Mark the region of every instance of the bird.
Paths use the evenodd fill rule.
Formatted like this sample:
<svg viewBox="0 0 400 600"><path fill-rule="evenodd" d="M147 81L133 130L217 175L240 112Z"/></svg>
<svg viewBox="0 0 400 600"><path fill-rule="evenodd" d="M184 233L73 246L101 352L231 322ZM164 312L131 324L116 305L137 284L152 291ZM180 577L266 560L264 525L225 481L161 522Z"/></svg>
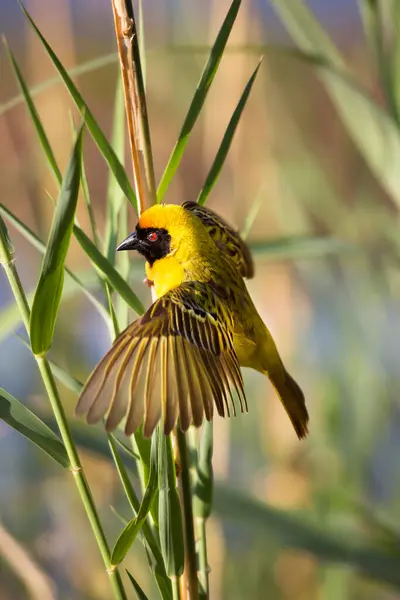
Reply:
<svg viewBox="0 0 400 600"><path fill-rule="evenodd" d="M212 421L215 407L220 416L236 415L237 401L242 412L249 411L240 367L249 367L266 375L275 389L299 439L307 436L309 417L303 392L284 366L272 336L259 314L243 280L254 276L254 267L250 250L237 232L212 210L195 202L188 201L181 204L157 204L142 212L134 231L117 247L118 251L137 250L145 259L146 282L154 288L156 299L146 312L123 331L91 374L78 400L75 414L85 416L89 425L105 419L106 431L112 431L124 420L125 433L130 436L142 425L143 435L150 437L161 418L165 435L170 434L178 424L184 433L191 425L199 427L205 418Z"/></svg>

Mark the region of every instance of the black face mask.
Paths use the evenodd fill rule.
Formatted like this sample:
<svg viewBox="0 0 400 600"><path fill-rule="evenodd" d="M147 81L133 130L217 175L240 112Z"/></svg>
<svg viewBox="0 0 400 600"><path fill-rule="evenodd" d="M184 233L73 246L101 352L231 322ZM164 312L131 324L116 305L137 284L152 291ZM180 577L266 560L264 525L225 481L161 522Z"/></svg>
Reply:
<svg viewBox="0 0 400 600"><path fill-rule="evenodd" d="M136 231L131 233L117 248L117 251L126 250L135 250L142 254L151 266L157 260L167 256L170 252L170 245L171 237L166 229L150 228L141 228L137 226Z"/></svg>

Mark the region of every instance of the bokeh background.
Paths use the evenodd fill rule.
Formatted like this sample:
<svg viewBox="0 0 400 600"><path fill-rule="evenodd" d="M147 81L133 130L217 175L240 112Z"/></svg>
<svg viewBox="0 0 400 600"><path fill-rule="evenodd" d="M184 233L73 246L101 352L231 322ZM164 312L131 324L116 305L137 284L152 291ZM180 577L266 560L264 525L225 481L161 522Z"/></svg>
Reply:
<svg viewBox="0 0 400 600"><path fill-rule="evenodd" d="M325 235L348 242L348 249L336 255L280 260L256 256L256 276L248 285L256 304L273 334L287 367L304 388L311 417L310 437L300 444L267 379L248 371L244 374L251 412L230 420L215 419L215 480L247 492L274 507L297 513L353 539L378 539L382 532L374 520L395 525L400 515L399 308L400 284L396 240L397 210L356 149L311 66L279 49L293 44L268 2L244 0L228 49L167 200L176 203L197 197L238 98L261 54L265 57L223 172L208 204L241 230L252 207L259 211L248 233L249 242L296 235ZM22 437L0 422L0 600L107 599L110 593L101 561L71 478ZM400 593L344 565L323 563L309 553L283 547L275 536L247 531L245 515L237 525L219 513L209 520L208 537L212 600L268 599L273 600L394 600ZM144 2L149 110L157 179L161 176L191 99L208 50L229 7L227 0L196 2L151 0ZM110 135L118 70L111 6L107 0L67 1L28 0L26 5L66 68L89 64L87 71L73 78L105 131ZM57 193L23 103L14 100L19 92L3 51L0 55L0 200L45 240L53 208L45 192ZM72 145L71 116L77 114L52 67L14 0L0 1L0 31L5 34L31 87L36 86L35 100L60 164L65 166ZM83 380L110 344L109 331L84 297L76 292L64 295L51 357ZM49 409L33 359L15 335L13 301L4 272L0 272L0 385L44 417ZM379 102L383 102L382 89L365 42L356 0L315 0L309 4L341 50L354 74ZM82 455L100 512L111 541L122 527L110 506L129 516L117 475L107 460L84 448ZM86 135L85 152L88 179L100 232L104 229L108 171L92 141ZM35 290L42 258L10 225L17 267L27 291ZM133 548L126 563L152 597L156 596L141 546ZM94 277L89 262L73 241L68 256L68 266L85 277ZM132 287L146 303L151 299L142 283L143 263L133 258ZM72 424L76 396L60 387ZM77 212L82 226L89 231L84 205ZM136 218L130 209L130 226Z"/></svg>

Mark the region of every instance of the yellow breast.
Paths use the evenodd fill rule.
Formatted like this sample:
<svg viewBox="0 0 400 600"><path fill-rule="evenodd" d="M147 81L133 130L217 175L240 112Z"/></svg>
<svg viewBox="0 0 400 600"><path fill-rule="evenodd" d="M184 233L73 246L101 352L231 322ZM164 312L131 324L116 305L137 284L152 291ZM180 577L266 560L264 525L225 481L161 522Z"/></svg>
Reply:
<svg viewBox="0 0 400 600"><path fill-rule="evenodd" d="M146 274L148 279L154 283L154 287L157 298L162 296L172 289L180 285L185 279L185 272L183 266L172 256L170 257L166 257L161 260L158 260L154 262L153 266L146 262Z"/></svg>

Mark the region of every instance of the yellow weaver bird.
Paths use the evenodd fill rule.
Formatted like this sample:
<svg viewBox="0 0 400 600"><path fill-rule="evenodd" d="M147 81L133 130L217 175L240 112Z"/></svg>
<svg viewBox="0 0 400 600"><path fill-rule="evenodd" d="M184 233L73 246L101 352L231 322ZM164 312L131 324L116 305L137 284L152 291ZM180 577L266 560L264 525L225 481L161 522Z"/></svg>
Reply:
<svg viewBox="0 0 400 600"><path fill-rule="evenodd" d="M187 202L182 205L156 205L143 212L135 229L117 249L122 250L136 250L145 257L147 281L153 285L158 298L144 315L131 324L116 340L110 350L93 371L80 397L76 410L78 415L86 415L87 423L94 423L105 417L107 430L112 431L125 416L125 431L129 436L143 423L143 435L150 436L162 416L165 434L169 434L179 420L181 430L186 431L191 423L200 427L204 415L209 420L213 418L214 404L220 416L236 414L234 396L238 398L242 412L248 411L240 367L250 367L267 375L277 392L299 438L306 437L309 418L302 390L285 369L271 335L254 306L243 279L252 277L255 271L249 250L238 234L212 211L193 202Z"/></svg>

